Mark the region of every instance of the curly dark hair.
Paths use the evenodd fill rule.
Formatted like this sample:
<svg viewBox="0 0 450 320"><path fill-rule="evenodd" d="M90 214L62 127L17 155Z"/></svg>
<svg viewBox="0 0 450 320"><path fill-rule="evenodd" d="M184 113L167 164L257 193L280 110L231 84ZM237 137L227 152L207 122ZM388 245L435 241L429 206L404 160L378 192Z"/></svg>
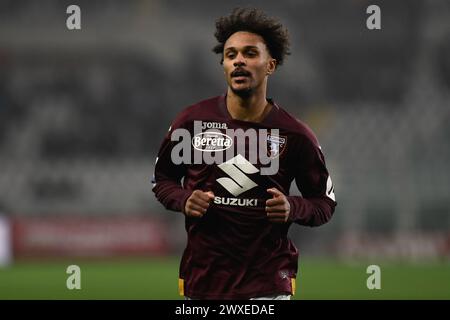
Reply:
<svg viewBox="0 0 450 320"><path fill-rule="evenodd" d="M219 43L213 48L213 53L222 54L221 64L223 61L223 52L225 43L230 36L236 32L241 31L246 31L260 35L264 40L270 54L277 62L277 66L282 64L286 55L290 55L290 43L287 29L278 21L273 18L268 17L265 13L255 8L235 8L229 16L220 17L216 22L216 31L214 35Z"/></svg>

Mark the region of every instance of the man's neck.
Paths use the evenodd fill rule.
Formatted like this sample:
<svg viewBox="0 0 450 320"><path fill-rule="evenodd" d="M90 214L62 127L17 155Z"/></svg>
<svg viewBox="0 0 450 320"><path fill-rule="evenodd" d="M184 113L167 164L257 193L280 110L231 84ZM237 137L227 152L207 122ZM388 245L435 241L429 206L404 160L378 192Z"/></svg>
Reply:
<svg viewBox="0 0 450 320"><path fill-rule="evenodd" d="M247 98L243 98L235 94L232 90L228 89L226 100L227 109L233 119L245 121L256 122L261 122L265 117L272 107L266 99L265 93L255 94L251 95Z"/></svg>

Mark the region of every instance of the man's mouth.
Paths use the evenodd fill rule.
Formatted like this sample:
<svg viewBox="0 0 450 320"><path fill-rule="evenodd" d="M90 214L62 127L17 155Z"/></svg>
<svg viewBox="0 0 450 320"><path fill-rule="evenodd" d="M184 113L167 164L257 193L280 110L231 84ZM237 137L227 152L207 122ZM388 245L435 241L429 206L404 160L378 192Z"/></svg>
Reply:
<svg viewBox="0 0 450 320"><path fill-rule="evenodd" d="M231 78L233 79L235 83L243 83L247 81L247 80L251 75L249 72L241 69L236 69L238 70L234 70L231 74Z"/></svg>
<svg viewBox="0 0 450 320"><path fill-rule="evenodd" d="M236 78L236 80L243 80L251 75L248 71L242 70L234 70L231 74L232 79L233 78Z"/></svg>
<svg viewBox="0 0 450 320"><path fill-rule="evenodd" d="M237 77L233 77L233 79L236 83L240 84L238 83L242 83L247 82L245 81L249 78L246 76L235 76Z"/></svg>

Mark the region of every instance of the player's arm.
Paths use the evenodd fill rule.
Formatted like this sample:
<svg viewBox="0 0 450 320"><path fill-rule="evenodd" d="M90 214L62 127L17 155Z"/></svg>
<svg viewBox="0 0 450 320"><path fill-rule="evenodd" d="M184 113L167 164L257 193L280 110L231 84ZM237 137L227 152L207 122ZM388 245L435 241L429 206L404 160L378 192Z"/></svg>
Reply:
<svg viewBox="0 0 450 320"><path fill-rule="evenodd" d="M175 142L170 140L173 129L169 129L169 131L166 135L161 145L155 164L153 182L154 184L152 190L159 202L163 204L165 208L174 211L183 211L186 202L192 191L184 189L181 183L181 180L184 176L186 172L186 164L174 164L171 158L172 149Z"/></svg>
<svg viewBox="0 0 450 320"><path fill-rule="evenodd" d="M154 177L154 184L153 191L156 197L166 208L170 210L183 212L186 216L193 217L202 217L206 212L209 207L209 203L214 199L214 195L211 191L207 192L200 190L185 190L181 184L181 180L186 173L186 164L174 164L171 157L174 143L171 139L172 130L169 130L162 144L155 164Z"/></svg>
<svg viewBox="0 0 450 320"><path fill-rule="evenodd" d="M288 196L286 197L289 202L290 210L288 220L302 225L313 226L319 226L329 221L333 215L336 204L334 193L334 188L328 171L325 164L325 160L316 138L314 136L310 137L305 136L302 142L298 153L299 157L295 170L295 180L297 185L303 196Z"/></svg>

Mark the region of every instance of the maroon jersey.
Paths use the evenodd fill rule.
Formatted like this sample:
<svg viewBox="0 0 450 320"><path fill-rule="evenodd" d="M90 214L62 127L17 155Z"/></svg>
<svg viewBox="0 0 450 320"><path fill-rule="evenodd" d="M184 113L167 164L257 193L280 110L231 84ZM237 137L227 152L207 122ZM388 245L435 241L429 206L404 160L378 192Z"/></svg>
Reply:
<svg viewBox="0 0 450 320"><path fill-rule="evenodd" d="M245 299L276 294L293 294L297 271L298 251L287 235L291 223L310 226L318 226L325 223L331 218L336 204L332 185L318 141L312 131L304 124L292 116L271 100L272 108L263 121L258 123L236 120L231 117L226 106L226 96L222 95L192 105L180 113L172 124L161 146L156 163L154 175L155 183L153 190L157 198L167 209L181 212L193 190L213 191L215 196L206 213L200 218L186 217L185 225L188 237L187 245L182 256L179 275L186 296L196 299ZM259 162L253 163L249 162L249 145L239 146L237 141L226 134L229 129L267 129L268 134L264 138L269 145L268 154L279 161L279 168L275 174L261 175L263 165ZM275 187L286 195L290 204L290 215L286 224L268 222L264 201L272 197L266 189ZM191 163L181 163L173 160L173 151L179 142L171 136L180 128L191 134L190 148L191 154L185 150L175 153L191 159ZM236 152L234 159L239 158L242 164L233 164L225 157L222 163L207 164L194 159L194 152L202 154L224 153L230 148ZM200 124L205 128L214 128L218 133L210 135L194 133L194 123ZM289 189L294 179L303 196L289 196ZM270 134L274 128L280 130L276 136Z"/></svg>

